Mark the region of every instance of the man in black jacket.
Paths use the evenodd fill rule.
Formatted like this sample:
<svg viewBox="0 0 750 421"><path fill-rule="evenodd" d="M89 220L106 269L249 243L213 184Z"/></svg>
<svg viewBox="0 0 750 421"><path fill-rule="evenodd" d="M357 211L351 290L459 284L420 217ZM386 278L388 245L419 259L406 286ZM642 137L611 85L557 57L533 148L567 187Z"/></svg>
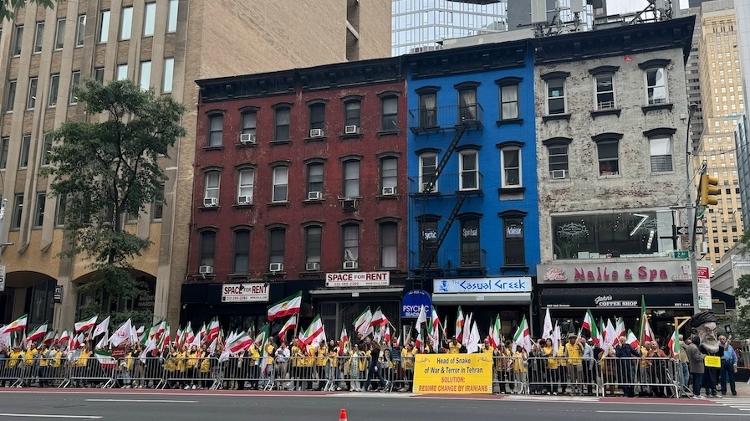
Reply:
<svg viewBox="0 0 750 421"><path fill-rule="evenodd" d="M384 380L382 376L382 373L378 365L381 348L379 343L376 341L372 341L371 346L367 375L364 387L365 392L369 390L370 383L374 375L378 377L379 383L378 382L379 389L383 387Z"/></svg>
<svg viewBox="0 0 750 421"><path fill-rule="evenodd" d="M628 397L634 397L633 373L638 360L633 357L638 357L638 353L626 342L626 337L621 336L618 343L615 348L616 357L621 359L618 363L618 379L623 384L622 389L624 394Z"/></svg>

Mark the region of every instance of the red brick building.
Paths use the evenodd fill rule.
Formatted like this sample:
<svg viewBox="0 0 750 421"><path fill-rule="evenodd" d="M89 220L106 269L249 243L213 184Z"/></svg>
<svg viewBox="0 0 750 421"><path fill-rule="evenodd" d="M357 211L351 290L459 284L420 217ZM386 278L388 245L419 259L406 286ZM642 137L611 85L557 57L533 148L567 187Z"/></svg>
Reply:
<svg viewBox="0 0 750 421"><path fill-rule="evenodd" d="M383 307L395 319L407 272L406 215L407 211L405 110L404 85L399 60L390 58L320 66L311 68L197 81L200 88L197 129L193 210L188 271L182 297L184 318L199 321L218 314L225 325L261 325L267 305L303 289L305 317L320 312L330 337L367 305ZM262 294L223 295L222 283L268 283L268 299ZM362 280L347 283L341 280L348 277ZM341 278L334 273L355 273Z"/></svg>

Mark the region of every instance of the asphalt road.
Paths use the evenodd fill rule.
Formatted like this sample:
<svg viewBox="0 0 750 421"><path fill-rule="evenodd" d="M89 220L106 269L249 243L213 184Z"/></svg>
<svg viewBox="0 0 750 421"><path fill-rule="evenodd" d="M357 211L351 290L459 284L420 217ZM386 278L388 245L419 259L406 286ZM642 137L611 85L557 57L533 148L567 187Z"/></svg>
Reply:
<svg viewBox="0 0 750 421"><path fill-rule="evenodd" d="M664 403L652 401L606 402L541 399L450 399L441 397L427 398L376 395L358 396L299 396L287 394L267 395L243 395L227 396L192 393L142 394L110 392L99 393L81 392L60 393L0 391L0 420L66 420L87 419L113 421L154 420L205 421L254 420L261 421L338 421L340 408L347 408L349 421L433 420L439 421L487 420L507 416L515 420L574 419L578 421L599 421L603 418L630 421L683 421L715 419L750 419L750 414L741 409L742 404L731 406L727 403L709 403L686 400Z"/></svg>

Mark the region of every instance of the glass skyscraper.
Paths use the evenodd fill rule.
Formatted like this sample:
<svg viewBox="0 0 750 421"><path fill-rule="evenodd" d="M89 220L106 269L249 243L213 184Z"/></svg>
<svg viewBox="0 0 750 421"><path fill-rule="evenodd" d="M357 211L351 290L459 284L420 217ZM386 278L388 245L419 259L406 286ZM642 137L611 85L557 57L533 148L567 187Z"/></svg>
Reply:
<svg viewBox="0 0 750 421"><path fill-rule="evenodd" d="M438 41L448 38L454 38L475 35L483 31L491 32L507 30L507 0L470 2L457 0L393 0L392 7L392 55L398 55L413 52L415 48L427 48L436 46Z"/></svg>

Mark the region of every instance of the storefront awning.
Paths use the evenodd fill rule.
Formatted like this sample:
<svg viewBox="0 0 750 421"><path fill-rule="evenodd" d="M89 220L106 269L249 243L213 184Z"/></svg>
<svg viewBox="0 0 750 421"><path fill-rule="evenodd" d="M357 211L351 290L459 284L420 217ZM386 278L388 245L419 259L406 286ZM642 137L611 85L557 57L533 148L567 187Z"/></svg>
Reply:
<svg viewBox="0 0 750 421"><path fill-rule="evenodd" d="M433 303L438 303L460 305L479 305L486 304L488 305L501 303L504 304L529 304L531 300L531 293L468 293L464 294L460 293L454 294L433 294L432 299Z"/></svg>
<svg viewBox="0 0 750 421"><path fill-rule="evenodd" d="M387 288L337 288L339 289L334 288L318 289L310 290L309 293L314 296L339 295L357 296L363 294L387 294L402 293L404 288L402 287L389 287Z"/></svg>
<svg viewBox="0 0 750 421"><path fill-rule="evenodd" d="M690 285L664 285L660 284L646 286L612 285L605 287L546 287L541 290L541 307L559 308L586 309L590 308L609 309L640 308L642 296L648 308L692 308L692 290Z"/></svg>

